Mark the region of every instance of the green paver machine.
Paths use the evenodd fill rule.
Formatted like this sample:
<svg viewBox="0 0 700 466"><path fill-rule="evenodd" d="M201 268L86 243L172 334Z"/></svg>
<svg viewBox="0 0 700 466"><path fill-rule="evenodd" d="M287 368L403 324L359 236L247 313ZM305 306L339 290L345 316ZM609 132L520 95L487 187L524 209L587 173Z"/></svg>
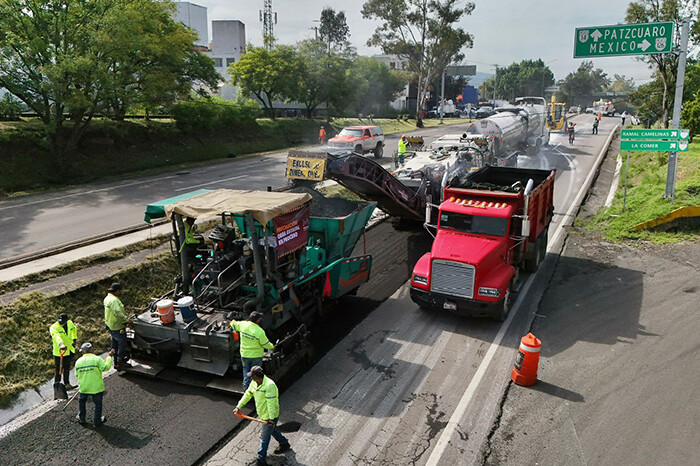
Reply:
<svg viewBox="0 0 700 466"><path fill-rule="evenodd" d="M343 200L340 204L333 199L303 193L221 190L201 190L147 205L145 221L166 217L172 221L171 249L178 258L181 272L175 282L175 289L151 301L133 320L130 336L135 357L160 360L177 358L177 366L220 376L232 368L237 374L231 379L240 386L238 345L228 321L246 319L253 310L264 314L261 325L276 348L264 361L265 371L280 379L293 368L308 361L310 354L307 328L321 316L324 302L353 292L370 277L372 258L368 255L351 255L367 224L376 204ZM208 236L209 244L200 236L195 243L186 243L185 226L187 219L210 219L218 217L219 221ZM173 308L174 321L166 320L167 300L188 305Z"/></svg>

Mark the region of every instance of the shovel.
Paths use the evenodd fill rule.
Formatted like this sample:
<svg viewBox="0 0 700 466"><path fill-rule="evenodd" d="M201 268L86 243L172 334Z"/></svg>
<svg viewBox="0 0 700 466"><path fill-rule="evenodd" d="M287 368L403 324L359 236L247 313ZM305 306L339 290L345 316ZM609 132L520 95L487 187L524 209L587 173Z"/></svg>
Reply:
<svg viewBox="0 0 700 466"><path fill-rule="evenodd" d="M58 382L54 382L53 386L54 392L54 400L60 399L67 400L68 398L67 391L65 385L60 381ZM63 368L63 357L67 349L63 349L65 350L61 350L60 355L59 379L62 380Z"/></svg>
<svg viewBox="0 0 700 466"><path fill-rule="evenodd" d="M275 429L283 433L297 432L301 428L301 423L297 421L290 421L275 426ZM235 416L241 419L245 419L263 424L268 424L268 422L257 418L245 415L241 413L234 413Z"/></svg>

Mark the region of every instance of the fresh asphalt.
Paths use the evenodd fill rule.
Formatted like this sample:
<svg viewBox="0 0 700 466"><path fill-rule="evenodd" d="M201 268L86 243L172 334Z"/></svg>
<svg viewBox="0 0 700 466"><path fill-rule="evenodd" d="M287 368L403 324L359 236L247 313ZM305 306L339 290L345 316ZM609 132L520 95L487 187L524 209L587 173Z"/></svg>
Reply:
<svg viewBox="0 0 700 466"><path fill-rule="evenodd" d="M287 150L273 153L237 159L174 171L165 171L161 174L105 183L97 183L21 197L0 202L0 230L3 234L5 247L0 250L0 260L22 255L133 226L142 225L145 206L150 203L199 189L265 189L269 186L276 187L286 184L285 173ZM465 124L451 125L414 131L409 134L422 134L429 141L446 133L463 131L468 123L465 119ZM386 148L383 162L387 165L401 135L386 135ZM304 149L320 149L320 145Z"/></svg>

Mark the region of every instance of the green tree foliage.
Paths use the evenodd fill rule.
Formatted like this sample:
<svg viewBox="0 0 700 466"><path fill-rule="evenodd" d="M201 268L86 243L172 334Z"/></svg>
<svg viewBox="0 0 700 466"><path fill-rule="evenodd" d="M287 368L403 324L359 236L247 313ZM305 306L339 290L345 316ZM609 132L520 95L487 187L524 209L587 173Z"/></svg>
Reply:
<svg viewBox="0 0 700 466"><path fill-rule="evenodd" d="M572 105L590 106L590 98L593 94L601 92L610 85L610 80L602 69L595 69L592 61L584 61L575 72L569 73L560 84L561 91L558 100L567 102Z"/></svg>
<svg viewBox="0 0 700 466"><path fill-rule="evenodd" d="M609 86L605 90L609 92L613 92L617 94L629 95L636 90L636 86L633 78L628 79L623 75L614 74L613 80Z"/></svg>
<svg viewBox="0 0 700 466"><path fill-rule="evenodd" d="M625 18L627 23L643 23L657 21L678 21L682 18L690 18L691 26L690 44L699 42L700 28L697 21L698 9L698 0L635 0L629 4ZM669 116L673 106L674 92L678 63L678 55L673 53L667 54L655 54L645 55L639 58L646 63L655 71L662 84L660 104L660 110L652 112L660 114L661 123L664 128L668 128Z"/></svg>
<svg viewBox="0 0 700 466"><path fill-rule="evenodd" d="M260 108L253 100L245 100L233 102L217 98L208 98L200 97L192 99L181 101L173 105L170 110L176 123L177 128L184 133L197 133L204 131L231 129L238 131L255 126L256 118L260 116Z"/></svg>
<svg viewBox="0 0 700 466"><path fill-rule="evenodd" d="M356 79L353 98L350 109L354 115L382 114L386 113L388 104L394 100L399 92L404 88L408 81L408 77L400 72L393 71L384 63L374 58L368 57L357 57L353 63L351 73Z"/></svg>
<svg viewBox="0 0 700 466"><path fill-rule="evenodd" d="M247 95L252 94L262 105L268 115L273 118L275 117L274 100L288 100L301 94L299 90L301 74L300 61L296 51L292 46L276 45L268 49L261 47L249 46L239 60L229 66L228 71L234 83L240 86L243 93Z"/></svg>
<svg viewBox="0 0 700 466"><path fill-rule="evenodd" d="M471 35L456 26L463 17L470 14L474 9L474 3L457 0L368 0L363 4L362 13L364 18L379 20L382 23L367 42L369 46L379 46L387 54L396 55L408 61L408 70L414 74L418 92L417 113L416 117L418 127L422 126L422 120L426 91L434 76L439 74L449 63L462 61L464 56L462 50L466 47L471 47L473 42Z"/></svg>
<svg viewBox="0 0 700 466"><path fill-rule="evenodd" d="M345 14L342 10L336 13L334 9L330 7L326 7L321 11L319 33L321 41L325 43L327 48L327 53L330 55L332 51L341 52L350 48L348 39L350 33Z"/></svg>
<svg viewBox="0 0 700 466"><path fill-rule="evenodd" d="M657 72L654 79L650 82L640 86L629 96L629 102L636 108L638 117L644 125L649 126L662 122L664 117L663 93L664 83L659 73ZM694 99L700 90L700 64L691 64L687 67L685 77L683 99L684 103Z"/></svg>
<svg viewBox="0 0 700 466"><path fill-rule="evenodd" d="M697 93L694 99L684 101L684 104L682 112L682 122L681 127L689 129L691 133L691 138L700 133L700 93Z"/></svg>
<svg viewBox="0 0 700 466"><path fill-rule="evenodd" d="M505 99L511 101L520 96L543 96L545 87L550 86L554 84L554 74L545 64L540 58L536 60L523 60L518 63L514 63L504 68L499 68L495 78L490 78L484 82L480 88L482 95L489 98L493 98L493 88L495 82L496 84L496 98Z"/></svg>
<svg viewBox="0 0 700 466"><path fill-rule="evenodd" d="M0 121L15 121L19 120L21 115L22 109L22 105L17 99L13 98L11 94L7 93L0 99Z"/></svg>
<svg viewBox="0 0 700 466"><path fill-rule="evenodd" d="M95 114L110 113L118 118L131 104L144 103L155 105L172 101L174 97L189 93L189 87L202 76L212 85L213 62L207 70L193 69L208 64L193 52L194 33L172 19L173 3L153 0L3 0L0 4L0 83L35 112L46 126L52 152L59 158L76 146Z"/></svg>

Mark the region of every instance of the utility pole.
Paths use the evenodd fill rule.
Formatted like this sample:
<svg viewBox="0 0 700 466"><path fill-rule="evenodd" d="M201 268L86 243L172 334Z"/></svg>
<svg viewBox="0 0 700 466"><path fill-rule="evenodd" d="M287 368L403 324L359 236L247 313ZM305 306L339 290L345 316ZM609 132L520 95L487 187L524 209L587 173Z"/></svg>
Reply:
<svg viewBox="0 0 700 466"><path fill-rule="evenodd" d="M686 18L681 21L681 32L680 51L676 83L673 114L672 119L672 129L679 129L681 115L685 73L689 33L689 20ZM670 198L672 203L674 199L675 195L676 173L677 167L678 152L672 151L669 155L666 186L664 198Z"/></svg>
<svg viewBox="0 0 700 466"><path fill-rule="evenodd" d="M313 30L314 30L315 34L314 38L316 39L314 40L318 40L318 29L320 29L316 26L315 26L308 29Z"/></svg>
<svg viewBox="0 0 700 466"><path fill-rule="evenodd" d="M274 26L277 22L277 13L272 11L272 0L264 0L264 9L259 11L260 20L263 24L263 42L266 49L271 49L274 43Z"/></svg>
<svg viewBox="0 0 700 466"><path fill-rule="evenodd" d="M441 125L445 123L443 123L444 111L445 99L444 95L445 83L445 76L448 70L444 69L442 73L441 84L441 92L440 113L440 120L439 124Z"/></svg>
<svg viewBox="0 0 700 466"><path fill-rule="evenodd" d="M493 106L495 109L496 105L496 95L497 81L498 65L493 65L495 69L494 85L493 94Z"/></svg>

